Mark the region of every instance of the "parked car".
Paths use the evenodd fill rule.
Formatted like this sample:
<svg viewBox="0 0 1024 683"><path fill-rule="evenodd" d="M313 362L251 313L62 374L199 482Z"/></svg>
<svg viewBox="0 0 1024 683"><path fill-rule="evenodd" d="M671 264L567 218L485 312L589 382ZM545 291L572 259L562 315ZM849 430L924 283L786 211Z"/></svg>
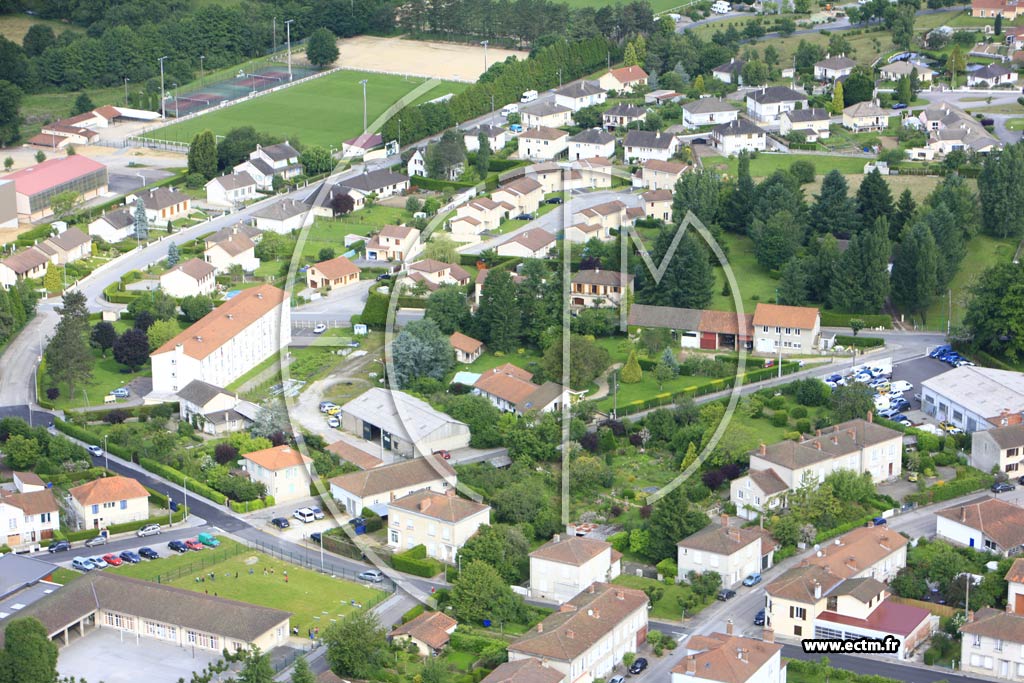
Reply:
<svg viewBox="0 0 1024 683"><path fill-rule="evenodd" d="M315 519L320 520L325 518L325 515L321 508L314 506L310 506L308 509L312 511Z"/></svg>
<svg viewBox="0 0 1024 683"><path fill-rule="evenodd" d="M721 601L726 601L736 596L736 591L731 589L724 588L719 591L717 595L717 599Z"/></svg>
<svg viewBox="0 0 1024 683"><path fill-rule="evenodd" d="M903 393L912 391L914 387L910 382L903 380L898 380L891 383L890 386L891 391L899 392L903 392Z"/></svg>
<svg viewBox="0 0 1024 683"><path fill-rule="evenodd" d="M150 560L158 559L160 556L156 551L149 547L144 547L139 549L138 555L145 559Z"/></svg>
<svg viewBox="0 0 1024 683"><path fill-rule="evenodd" d="M141 563L141 557L137 553L127 550L120 553L119 556L122 560L131 564Z"/></svg>
<svg viewBox="0 0 1024 683"><path fill-rule="evenodd" d="M609 679L608 683L625 683L625 677L621 675L617 675Z"/></svg>
<svg viewBox="0 0 1024 683"><path fill-rule="evenodd" d="M311 509L307 508L302 508L294 511L293 513L293 517L305 523L309 523L315 521L315 516Z"/></svg>
<svg viewBox="0 0 1024 683"><path fill-rule="evenodd" d="M555 197L552 197L545 200L545 204L558 205L563 204L563 198L559 196Z"/></svg>
<svg viewBox="0 0 1024 683"><path fill-rule="evenodd" d="M333 407L338 407L335 403L328 401L324 401L319 404L319 411L326 414L327 410Z"/></svg>
<svg viewBox="0 0 1024 683"><path fill-rule="evenodd" d="M53 553L65 551L70 550L72 546L68 541L64 540L60 540L50 544L47 550L49 553Z"/></svg>
<svg viewBox="0 0 1024 683"><path fill-rule="evenodd" d="M1018 483L1022 485L1024 485L1024 476L1022 476L1018 479Z"/></svg>
<svg viewBox="0 0 1024 683"><path fill-rule="evenodd" d="M168 547L169 549L179 553L183 553L188 552L188 549L182 541L178 540L175 540L168 543Z"/></svg>
<svg viewBox="0 0 1024 683"><path fill-rule="evenodd" d="M972 366L976 366L973 362L962 358L954 363L955 367Z"/></svg>
<svg viewBox="0 0 1024 683"><path fill-rule="evenodd" d="M377 281L387 280L391 279L391 274L389 273L383 273L378 275L375 279Z"/></svg>
<svg viewBox="0 0 1024 683"><path fill-rule="evenodd" d="M871 520L874 526L882 526L887 525L887 521L885 517L877 516Z"/></svg>
<svg viewBox="0 0 1024 683"><path fill-rule="evenodd" d="M104 535L100 535L89 539L84 543L84 547L92 547L106 544L107 539Z"/></svg>
<svg viewBox="0 0 1024 683"><path fill-rule="evenodd" d="M450 452L447 450L438 450L433 452L432 454L445 460L450 460L451 456Z"/></svg>
<svg viewBox="0 0 1024 683"><path fill-rule="evenodd" d="M220 541L212 534L204 532L199 534L198 535L196 540L200 543L205 546L213 547L217 547L220 545Z"/></svg>
<svg viewBox="0 0 1024 683"><path fill-rule="evenodd" d="M754 617L753 624L759 626L763 626L765 623L765 610L761 609L756 613Z"/></svg>
<svg viewBox="0 0 1024 683"><path fill-rule="evenodd" d="M523 126L520 124L511 124L509 127L510 132L515 133L523 133Z"/></svg>
<svg viewBox="0 0 1024 683"><path fill-rule="evenodd" d="M929 353L929 357L934 358L938 358L939 356L952 350L952 347L949 345L940 345L935 348Z"/></svg>
<svg viewBox="0 0 1024 683"><path fill-rule="evenodd" d="M111 395L117 398L128 398L130 395L130 390L126 387L119 387L111 391Z"/></svg>
<svg viewBox="0 0 1024 683"><path fill-rule="evenodd" d="M341 407L336 405L334 405L330 407L325 411L328 415L334 416L341 412Z"/></svg>
<svg viewBox="0 0 1024 683"><path fill-rule="evenodd" d="M333 415L328 418L327 423L328 426L335 429L340 428L341 424L340 420L337 416Z"/></svg>
<svg viewBox="0 0 1024 683"><path fill-rule="evenodd" d="M278 517L270 520L271 524L280 529L282 529L290 527L290 523L288 519L282 517Z"/></svg>
<svg viewBox="0 0 1024 683"><path fill-rule="evenodd" d="M991 487L991 491L994 493L1001 493L1010 491L1015 490L1016 486L1008 482L995 482Z"/></svg>
<svg viewBox="0 0 1024 683"><path fill-rule="evenodd" d="M141 528L137 532L137 537L144 537L152 535L159 535L161 532L161 526L158 524L148 524Z"/></svg>
<svg viewBox="0 0 1024 683"><path fill-rule="evenodd" d="M893 111L894 110L902 110L907 108L909 106L905 103L900 102L902 103L897 103L892 106Z"/></svg>
<svg viewBox="0 0 1024 683"><path fill-rule="evenodd" d="M204 550L204 545L197 540L193 538L194 539L186 539L183 544L190 550L197 551Z"/></svg>
<svg viewBox="0 0 1024 683"><path fill-rule="evenodd" d="M700 137L696 137L698 138L694 138L691 142L692 146L694 144L706 145L708 144L708 140L706 138Z"/></svg>
<svg viewBox="0 0 1024 683"><path fill-rule="evenodd" d="M115 567L120 566L125 562L118 556L112 553L108 553L101 558L109 565Z"/></svg>
<svg viewBox="0 0 1024 683"><path fill-rule="evenodd" d="M100 446L92 445L87 446L87 450L91 455L96 456L102 456L104 453L103 449Z"/></svg>
<svg viewBox="0 0 1024 683"><path fill-rule="evenodd" d="M646 658L641 657L637 658L629 668L629 674L638 674L644 671L648 666L648 662Z"/></svg>
<svg viewBox="0 0 1024 683"><path fill-rule="evenodd" d="M313 329L313 333L317 335L323 334L327 329L326 324L322 323L317 323Z"/></svg>
<svg viewBox="0 0 1024 683"><path fill-rule="evenodd" d="M895 417L893 421L902 425L906 427L912 427L913 425L912 421L904 415L900 415L900 416L896 418Z"/></svg>
<svg viewBox="0 0 1024 683"><path fill-rule="evenodd" d="M890 407L876 412L879 417L891 420L900 415L900 411L894 407Z"/></svg>
<svg viewBox="0 0 1024 683"><path fill-rule="evenodd" d="M514 218L517 220L523 220L528 221L534 219L534 215L529 213L521 213Z"/></svg>
<svg viewBox="0 0 1024 683"><path fill-rule="evenodd" d="M95 566L90 559L83 557L75 557L72 561L72 568L84 572L92 571L95 567Z"/></svg>
<svg viewBox="0 0 1024 683"><path fill-rule="evenodd" d="M361 572L357 577L361 580L376 583L380 583L383 581L384 577L383 573L377 569L372 569Z"/></svg>
<svg viewBox="0 0 1024 683"><path fill-rule="evenodd" d="M742 582L744 586L753 586L760 582L762 577L760 573L753 573L745 578Z"/></svg>
<svg viewBox="0 0 1024 683"><path fill-rule="evenodd" d="M100 557L94 557L90 559L96 569L105 569L110 565Z"/></svg>

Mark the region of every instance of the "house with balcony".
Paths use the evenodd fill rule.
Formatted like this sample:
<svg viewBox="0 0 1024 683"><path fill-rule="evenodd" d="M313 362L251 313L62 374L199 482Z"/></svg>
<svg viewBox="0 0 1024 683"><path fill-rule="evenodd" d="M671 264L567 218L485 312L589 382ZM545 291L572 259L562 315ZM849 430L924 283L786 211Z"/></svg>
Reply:
<svg viewBox="0 0 1024 683"><path fill-rule="evenodd" d="M359 516L365 507L380 515L385 514L387 504L417 491L429 490L442 495L457 483L456 471L445 461L439 458L414 458L399 460L390 464L378 464L363 470L337 476L330 479L330 495L351 516Z"/></svg>
<svg viewBox="0 0 1024 683"><path fill-rule="evenodd" d="M806 141L814 142L820 139L828 139L830 135L831 116L824 108L809 108L784 112L779 121L779 133L785 136L795 132L803 134Z"/></svg>
<svg viewBox="0 0 1024 683"><path fill-rule="evenodd" d="M372 261L391 261L400 262L410 260L421 252L424 246L420 243L420 230L410 226L404 226L386 225L366 243L366 259Z"/></svg>
<svg viewBox="0 0 1024 683"><path fill-rule="evenodd" d="M592 308L617 308L621 305L633 286L634 276L613 270L589 269L579 271L573 275L570 290L570 303L573 309Z"/></svg>
<svg viewBox="0 0 1024 683"><path fill-rule="evenodd" d="M845 54L841 54L836 56L827 55L826 58L815 63L813 68L814 78L820 82L833 82L849 76L856 65L855 61L845 56Z"/></svg>
<svg viewBox="0 0 1024 683"><path fill-rule="evenodd" d="M855 132L878 131L886 129L889 124L889 117L891 112L879 106L878 101L868 100L851 105L843 109L842 122L843 127Z"/></svg>

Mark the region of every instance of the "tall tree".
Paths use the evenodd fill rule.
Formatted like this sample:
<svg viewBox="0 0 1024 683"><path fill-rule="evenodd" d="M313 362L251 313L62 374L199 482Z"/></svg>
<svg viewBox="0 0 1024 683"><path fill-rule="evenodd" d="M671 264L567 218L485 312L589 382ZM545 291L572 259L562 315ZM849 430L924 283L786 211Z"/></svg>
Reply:
<svg viewBox="0 0 1024 683"><path fill-rule="evenodd" d="M680 486L675 488L655 503L646 527L650 534L646 556L654 563L666 558L675 558L677 543L680 538L685 538L707 526L710 521L704 513L697 509L693 508L685 496L684 487Z"/></svg>
<svg viewBox="0 0 1024 683"><path fill-rule="evenodd" d="M189 174L198 173L208 180L216 176L218 168L216 139L212 130L204 130L194 137L189 147L187 163Z"/></svg>
<svg viewBox="0 0 1024 683"><path fill-rule="evenodd" d="M317 175L330 172L334 167L334 160L329 150L321 146L312 146L304 149L300 155L299 160L306 175Z"/></svg>
<svg viewBox="0 0 1024 683"><path fill-rule="evenodd" d="M713 296L714 276L702 237L688 229L681 239L675 252L668 264L660 282L656 282L653 276L642 266L637 298L642 303L686 308L703 309L709 306ZM657 268L662 263L675 236L675 230L664 229L657 237L651 257Z"/></svg>
<svg viewBox="0 0 1024 683"><path fill-rule="evenodd" d="M93 328L90 338L92 344L100 349L103 357L106 357L106 353L108 349L112 348L117 338L117 333L112 323L105 321L99 321Z"/></svg>
<svg viewBox="0 0 1024 683"><path fill-rule="evenodd" d="M854 202L848 195L848 185L844 176L837 170L833 169L826 174L823 179L820 194L815 196L815 202L810 213L810 219L811 225L815 232L846 236L850 233L854 218Z"/></svg>
<svg viewBox="0 0 1024 683"><path fill-rule="evenodd" d="M874 78L873 73L869 68L862 66L856 66L853 70L847 77L843 84L843 91L844 103L847 107L860 102L871 100L874 94Z"/></svg>
<svg viewBox="0 0 1024 683"><path fill-rule="evenodd" d="M308 60L315 68L322 69L331 65L338 59L339 53L336 36L328 28L318 28L309 35L306 47L306 55Z"/></svg>
<svg viewBox="0 0 1024 683"><path fill-rule="evenodd" d="M750 154L745 150L740 152L738 159L738 166L736 183L726 201L723 213L722 222L725 229L735 233L744 234L748 231L751 211L756 193L756 189L750 173Z"/></svg>
<svg viewBox="0 0 1024 683"><path fill-rule="evenodd" d="M177 265L180 259L179 249L176 243L171 242L168 248L166 260L166 266L171 267Z"/></svg>
<svg viewBox="0 0 1024 683"><path fill-rule="evenodd" d="M462 289L456 286L447 285L439 288L428 297L426 305L425 317L433 321L444 334L449 335L462 329L469 318L469 307L466 295Z"/></svg>
<svg viewBox="0 0 1024 683"><path fill-rule="evenodd" d="M504 524L482 525L459 551L459 562L465 564L477 560L485 562L495 568L507 584L518 584L528 576L530 543L519 527Z"/></svg>
<svg viewBox="0 0 1024 683"><path fill-rule="evenodd" d="M114 359L119 363L127 366L133 372L146 363L149 356L149 343L147 333L137 328L131 328L122 333L114 345L113 350Z"/></svg>
<svg viewBox="0 0 1024 683"><path fill-rule="evenodd" d="M787 261L791 259L801 245L804 237L802 225L795 218L792 213L785 209L776 213L766 221L759 219L754 220L751 231L751 237L754 243L754 251L756 259L761 266L769 270L777 270Z"/></svg>
<svg viewBox="0 0 1024 683"><path fill-rule="evenodd" d="M148 240L149 228L149 224L144 205L141 198L136 200L134 215L134 234L137 240Z"/></svg>
<svg viewBox="0 0 1024 683"><path fill-rule="evenodd" d="M965 250L965 243L962 230L956 223L956 218L944 203L940 202L933 206L923 208L919 220L933 236L937 251L936 279L935 286L939 289L944 289L952 280L958 269Z"/></svg>
<svg viewBox="0 0 1024 683"><path fill-rule="evenodd" d="M887 217L892 214L893 207L892 196L887 182L876 167L872 172L865 175L857 193L857 211L861 218L860 230L864 230L872 226L879 217Z"/></svg>
<svg viewBox="0 0 1024 683"><path fill-rule="evenodd" d="M322 634L322 638L327 647L326 658L332 671L340 677L352 677L371 680L377 677L379 671L386 661L388 645L385 632L376 615L370 611L349 613L327 627Z"/></svg>
<svg viewBox="0 0 1024 683"><path fill-rule="evenodd" d="M477 173L481 180L485 179L489 171L491 152L489 139L485 133L482 132L478 134L478 149L474 164Z"/></svg>
<svg viewBox="0 0 1024 683"><path fill-rule="evenodd" d="M290 683L316 683L317 677L312 672L306 659L304 656L300 656L296 659L290 679Z"/></svg>
<svg viewBox="0 0 1024 683"><path fill-rule="evenodd" d="M1006 146L1001 152L987 155L978 181L978 187L981 204L981 216L982 228L987 234L1002 238L1011 237L1021 237L1024 233L1024 213L1019 208L1024 205L1024 182L1020 182L1024 175L1024 142Z"/></svg>
<svg viewBox="0 0 1024 683"><path fill-rule="evenodd" d="M811 275L814 264L812 257L804 257L796 256L791 258L782 266L777 291L778 303L783 305L798 306L806 306L810 296L810 289Z"/></svg>
<svg viewBox="0 0 1024 683"><path fill-rule="evenodd" d="M453 168L466 162L466 152L464 138L461 132L452 129L445 131L438 142L428 145L425 156L425 163L428 177L447 180Z"/></svg>
<svg viewBox="0 0 1024 683"><path fill-rule="evenodd" d="M73 396L76 384L87 381L92 377L93 363L92 353L85 338L85 333L88 328L88 314L85 308L85 296L75 289L65 293L63 297L63 305L58 311L62 316L47 347L45 353L48 374L54 382L66 384L69 396Z"/></svg>
<svg viewBox="0 0 1024 683"><path fill-rule="evenodd" d="M447 337L433 320L424 319L411 322L404 326L392 343L392 358L394 366L395 379L400 387L406 387L414 380L421 377L431 377L440 381L455 364L455 354Z"/></svg>
<svg viewBox="0 0 1024 683"><path fill-rule="evenodd" d="M96 107L88 94L83 92L78 95L73 105L70 116L75 116L93 111Z"/></svg>
<svg viewBox="0 0 1024 683"><path fill-rule="evenodd" d="M695 173L685 173L676 184L672 203L673 223L678 226L686 216L687 211L691 211L708 229L714 232L719 218L721 195L721 179L714 171L702 170Z"/></svg>
<svg viewBox="0 0 1024 683"><path fill-rule="evenodd" d="M508 270L492 270L482 286L480 303L475 319L476 326L482 338L493 351L509 352L517 348L519 342L521 319L516 306L516 287Z"/></svg>
<svg viewBox="0 0 1024 683"><path fill-rule="evenodd" d="M970 287L970 295L964 320L964 324L970 334L973 345L998 357L1005 357L1014 361L1024 358L1024 306L1019 305L1024 299L1024 270L1018 264L1002 263L983 272L976 283Z"/></svg>
<svg viewBox="0 0 1024 683"><path fill-rule="evenodd" d="M901 194L897 202L890 221L890 239L894 241L898 240L905 226L909 225L917 209L917 205L908 187Z"/></svg>
<svg viewBox="0 0 1024 683"><path fill-rule="evenodd" d="M246 654L243 666L239 673L238 677L239 683L273 683L275 674L268 654L262 652L258 646L253 646L250 651Z"/></svg>
<svg viewBox="0 0 1024 683"><path fill-rule="evenodd" d="M834 82L832 98L829 109L832 114L837 116L841 114L845 106L844 98L843 85L841 81Z"/></svg>
<svg viewBox="0 0 1024 683"><path fill-rule="evenodd" d="M909 105L912 100L913 102L913 94L909 78L907 76L903 76L897 81L896 100L902 104Z"/></svg>
<svg viewBox="0 0 1024 683"><path fill-rule="evenodd" d="M930 229L923 221L919 221L906 228L902 240L896 248L891 278L893 303L903 311L914 314L924 314L936 293L937 277L937 252L935 240Z"/></svg>
<svg viewBox="0 0 1024 683"><path fill-rule="evenodd" d="M889 292L889 281L888 266L890 251L888 236L888 223L885 217L879 217L871 228L854 235L842 256L833 276L830 289L830 300L834 308L851 313L877 313L882 307Z"/></svg>
<svg viewBox="0 0 1024 683"><path fill-rule="evenodd" d="M53 30L49 25L43 24L32 24L26 33L22 41L22 46L27 56L31 58L39 57L50 47L56 44L57 40Z"/></svg>
<svg viewBox="0 0 1024 683"><path fill-rule="evenodd" d="M500 623L514 620L522 610L522 600L513 593L509 585L492 565L479 560L475 560L463 566L451 589L451 600L457 616L462 621L473 624L481 624L486 618Z"/></svg>
<svg viewBox="0 0 1024 683"><path fill-rule="evenodd" d="M40 621L32 617L16 618L7 623L4 632L5 637L2 658L3 670L0 676L5 683L26 682L51 683L57 681L57 668L58 648Z"/></svg>
<svg viewBox="0 0 1024 683"><path fill-rule="evenodd" d="M953 47L948 55L946 63L946 69L950 74L952 87L956 88L956 80L957 74L961 74L965 72L966 68L966 57L961 47L958 43L954 43Z"/></svg>

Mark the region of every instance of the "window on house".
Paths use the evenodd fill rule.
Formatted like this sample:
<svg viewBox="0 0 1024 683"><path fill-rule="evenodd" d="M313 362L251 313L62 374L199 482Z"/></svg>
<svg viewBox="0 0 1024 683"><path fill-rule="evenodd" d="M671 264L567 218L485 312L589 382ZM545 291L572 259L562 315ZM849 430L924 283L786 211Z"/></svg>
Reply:
<svg viewBox="0 0 1024 683"><path fill-rule="evenodd" d="M973 634L972 645L974 647L981 647L982 638L981 635L976 633L977 634Z"/></svg>
<svg viewBox="0 0 1024 683"><path fill-rule="evenodd" d="M127 500L123 500L121 501L120 502L120 509L123 510L127 509L128 505Z"/></svg>
<svg viewBox="0 0 1024 683"><path fill-rule="evenodd" d="M99 506L96 504L92 504L91 509L92 514L98 514L99 510Z"/></svg>

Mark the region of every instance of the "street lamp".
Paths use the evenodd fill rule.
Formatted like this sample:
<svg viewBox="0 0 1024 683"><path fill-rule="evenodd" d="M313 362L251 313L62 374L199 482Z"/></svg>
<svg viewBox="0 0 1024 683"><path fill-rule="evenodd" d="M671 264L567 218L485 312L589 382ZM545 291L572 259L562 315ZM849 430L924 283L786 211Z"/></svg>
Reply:
<svg viewBox="0 0 1024 683"><path fill-rule="evenodd" d="M558 69L559 85L560 89L562 86L562 69Z"/></svg>
<svg viewBox="0 0 1024 683"><path fill-rule="evenodd" d="M161 79L161 117L166 119L165 97L164 80L164 62L168 57L164 56L159 58Z"/></svg>
<svg viewBox="0 0 1024 683"><path fill-rule="evenodd" d="M486 72L488 68L487 57L487 48L489 44L489 40L485 40L480 42L484 49L484 72Z"/></svg>
<svg viewBox="0 0 1024 683"><path fill-rule="evenodd" d="M399 151L401 148L401 119L399 116L398 121L398 143Z"/></svg>
<svg viewBox="0 0 1024 683"><path fill-rule="evenodd" d="M128 83L130 79L128 77L124 77L125 97L125 106L128 107L129 105L128 87Z"/></svg>
<svg viewBox="0 0 1024 683"><path fill-rule="evenodd" d="M201 80L201 85L203 84L205 76L204 65L205 55L200 55L199 60L200 58Z"/></svg>
<svg viewBox="0 0 1024 683"><path fill-rule="evenodd" d="M172 87L174 91L175 109L175 114L176 120L179 116L178 103L178 98L176 90L179 84L173 82Z"/></svg>
<svg viewBox="0 0 1024 683"><path fill-rule="evenodd" d="M105 469L109 469L108 453L107 448L107 443L108 435L104 434L104 447Z"/></svg>
<svg viewBox="0 0 1024 683"><path fill-rule="evenodd" d="M292 64L291 59L290 36L290 26L295 20L287 20L285 22L287 35L287 39L288 69L288 73L289 81L293 80L292 79Z"/></svg>
<svg viewBox="0 0 1024 683"><path fill-rule="evenodd" d="M367 124L367 99L366 88L368 81L367 79L364 79L359 82L362 86L363 90L363 133L366 134Z"/></svg>

